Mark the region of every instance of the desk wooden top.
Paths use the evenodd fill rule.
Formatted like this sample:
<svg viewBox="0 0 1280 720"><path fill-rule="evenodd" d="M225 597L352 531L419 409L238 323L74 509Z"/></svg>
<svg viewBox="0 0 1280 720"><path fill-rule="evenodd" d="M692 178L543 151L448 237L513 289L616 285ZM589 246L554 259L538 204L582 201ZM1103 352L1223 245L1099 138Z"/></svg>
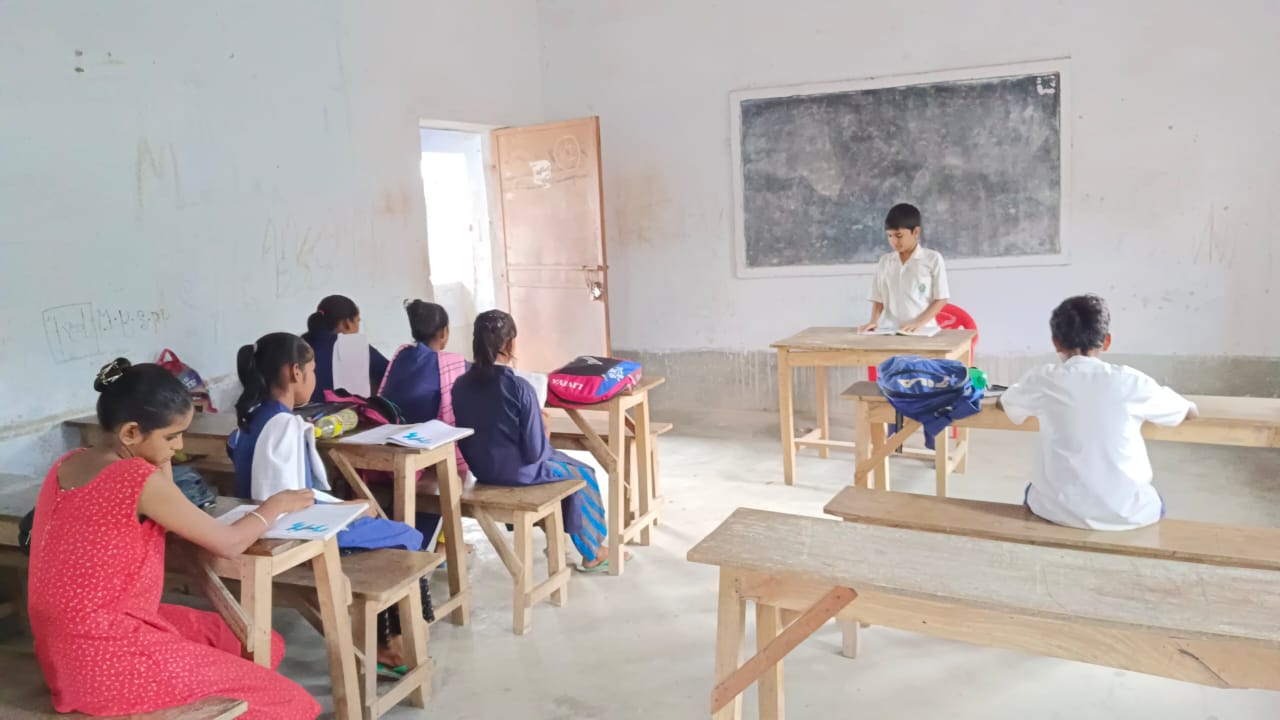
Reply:
<svg viewBox="0 0 1280 720"><path fill-rule="evenodd" d="M973 330L942 330L934 337L860 334L856 328L840 327L812 327L792 336L770 344L775 349L802 352L845 351L859 351L883 353L888 356L900 354L945 355L969 348L975 335Z"/></svg>
<svg viewBox="0 0 1280 720"><path fill-rule="evenodd" d="M1227 566L1280 570L1280 529L1247 527L1169 519L1148 527L1122 532L1091 531L1055 525L1036 516L1021 505L957 499L848 487L838 493L823 509L827 514L858 523L1004 541Z"/></svg>
<svg viewBox="0 0 1280 720"><path fill-rule="evenodd" d="M185 438L193 438L225 441L237 426L235 414L231 412L222 412L218 413L195 413L190 426L184 434ZM93 415L85 416L65 421L65 424L78 430L98 427L98 418Z"/></svg>
<svg viewBox="0 0 1280 720"><path fill-rule="evenodd" d="M688 552L687 560L765 576L798 581L987 609L1087 623L1114 630L1116 623L1192 635L1257 639L1275 645L1280 643L1280 572L1113 554L960 536L740 508Z"/></svg>

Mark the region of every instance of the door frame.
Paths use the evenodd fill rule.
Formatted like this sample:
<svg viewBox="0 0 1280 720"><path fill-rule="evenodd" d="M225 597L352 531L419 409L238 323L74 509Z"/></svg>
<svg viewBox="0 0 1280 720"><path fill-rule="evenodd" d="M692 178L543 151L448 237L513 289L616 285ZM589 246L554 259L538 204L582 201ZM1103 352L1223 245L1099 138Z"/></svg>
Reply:
<svg viewBox="0 0 1280 720"><path fill-rule="evenodd" d="M510 304L506 259L507 254L498 187L499 181L493 155L493 131L510 126L419 118L417 129L456 131L474 133L480 136L484 174L487 218L495 301L501 310L509 312ZM420 193L425 196L425 188L419 171L418 182ZM415 132L415 137L419 138L417 143L421 154L420 133ZM429 207L424 212L430 212ZM434 297L434 285L432 291Z"/></svg>

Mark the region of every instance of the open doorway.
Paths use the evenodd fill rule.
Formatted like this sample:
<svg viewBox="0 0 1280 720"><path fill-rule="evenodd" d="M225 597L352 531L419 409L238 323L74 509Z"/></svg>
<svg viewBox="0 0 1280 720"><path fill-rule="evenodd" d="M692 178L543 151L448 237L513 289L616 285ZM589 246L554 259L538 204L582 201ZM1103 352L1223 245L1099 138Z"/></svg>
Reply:
<svg viewBox="0 0 1280 720"><path fill-rule="evenodd" d="M420 131L422 174L426 206L428 249L434 300L446 309L450 318L450 351L471 356L473 318L479 313L497 306L496 278L486 166L488 132L422 127Z"/></svg>

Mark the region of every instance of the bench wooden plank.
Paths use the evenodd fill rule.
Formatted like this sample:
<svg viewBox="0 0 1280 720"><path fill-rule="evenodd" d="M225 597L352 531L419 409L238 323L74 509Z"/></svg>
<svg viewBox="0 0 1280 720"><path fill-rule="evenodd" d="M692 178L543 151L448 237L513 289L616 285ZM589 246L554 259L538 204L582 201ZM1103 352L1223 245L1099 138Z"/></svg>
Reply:
<svg viewBox="0 0 1280 720"><path fill-rule="evenodd" d="M570 418L555 409L549 409L550 419L548 426L552 435L553 439L560 437L581 437L585 434ZM603 440L608 438L608 419L597 414L586 416L589 425ZM669 433L674 427L671 422L650 422L650 432L654 435L661 435ZM628 427L627 432L628 437L634 436L634 431Z"/></svg>
<svg viewBox="0 0 1280 720"><path fill-rule="evenodd" d="M504 486L470 482L464 488L461 498L464 513L470 514L472 508L477 507L519 512L539 512L571 495L586 485L583 480L565 480L534 485ZM433 480L425 479L418 484L418 496L433 512L438 503L438 491Z"/></svg>
<svg viewBox="0 0 1280 720"><path fill-rule="evenodd" d="M1200 415L1172 428L1146 423L1143 427L1143 436L1150 440L1249 447L1280 447L1280 399L1268 398L1189 395L1185 397L1197 405ZM1028 431L1039 431L1038 420L1031 418L1021 425L1015 425L995 403L984 403L982 412L955 422L956 427L979 429ZM843 398L868 402L872 408L871 421L881 423L894 421L894 411L875 384L863 381L852 385L841 394Z"/></svg>
<svg viewBox="0 0 1280 720"><path fill-rule="evenodd" d="M1280 643L1280 572L1132 557L873 526L741 508L688 553L689 561L763 573L781 573L863 591L937 600L993 610L1075 617L1080 622L1101 621L1180 632L1197 637L1235 637Z"/></svg>
<svg viewBox="0 0 1280 720"><path fill-rule="evenodd" d="M1106 552L1126 555L1280 571L1280 529L1245 527L1169 519L1144 528L1121 532L1090 531L1056 525L1039 518L1021 505L878 491L864 488L848 487L839 492L823 509L827 514L858 523L1037 545Z"/></svg>
<svg viewBox="0 0 1280 720"><path fill-rule="evenodd" d="M392 549L382 549L345 556L341 558L342 571L349 581L352 594L364 600L376 603L384 603L402 595L406 584L417 584L418 579L444 562L444 555L435 553ZM316 577L310 567L296 567L273 578L274 583L287 585L314 591L316 587Z"/></svg>

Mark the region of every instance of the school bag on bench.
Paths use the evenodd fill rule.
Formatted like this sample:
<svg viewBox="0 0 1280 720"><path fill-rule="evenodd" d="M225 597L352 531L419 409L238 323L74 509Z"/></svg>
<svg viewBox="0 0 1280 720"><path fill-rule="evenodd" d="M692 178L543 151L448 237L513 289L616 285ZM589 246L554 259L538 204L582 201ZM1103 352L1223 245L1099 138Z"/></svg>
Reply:
<svg viewBox="0 0 1280 720"><path fill-rule="evenodd" d="M179 358L173 350L165 348L158 359L157 364L168 370L178 378L190 395L197 412L204 412L217 413L216 408L213 404L208 384L197 371Z"/></svg>
<svg viewBox="0 0 1280 720"><path fill-rule="evenodd" d="M980 411L984 390L973 385L966 365L957 361L906 355L891 357L879 366L877 383L884 395L900 416L905 416L922 423L926 438L932 438L955 421L976 414Z"/></svg>
<svg viewBox="0 0 1280 720"><path fill-rule="evenodd" d="M641 378L642 369L640 364L629 360L591 356L580 356L551 374L548 379L548 404L561 407L598 404L606 401L618 394L635 387Z"/></svg>

